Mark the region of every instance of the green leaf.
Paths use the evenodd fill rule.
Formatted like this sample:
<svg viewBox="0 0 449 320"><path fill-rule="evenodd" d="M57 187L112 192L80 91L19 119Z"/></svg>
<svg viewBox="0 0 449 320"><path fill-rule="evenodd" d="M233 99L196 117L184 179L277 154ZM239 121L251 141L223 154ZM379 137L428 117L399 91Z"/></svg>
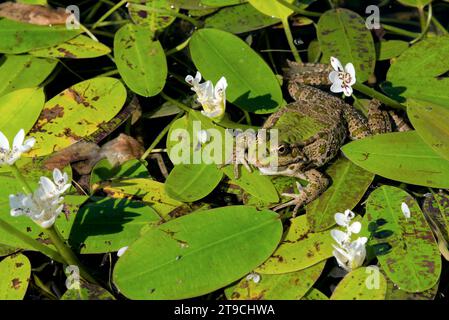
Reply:
<svg viewBox="0 0 449 320"><path fill-rule="evenodd" d="M404 291L394 284L391 280L387 279L387 290L385 300L434 300L435 297L438 291L439 283L430 289L423 292L412 293Z"/></svg>
<svg viewBox="0 0 449 320"><path fill-rule="evenodd" d="M404 5L408 6L419 7L423 8L425 6L432 2L432 0L397 0Z"/></svg>
<svg viewBox="0 0 449 320"><path fill-rule="evenodd" d="M307 220L309 225L314 232L328 229L335 224L334 215L338 212L343 212L347 209L352 210L361 199L374 178L373 174L361 168L345 158L340 156L325 172L332 178L332 185L318 198L306 206L306 210Z"/></svg>
<svg viewBox="0 0 449 320"><path fill-rule="evenodd" d="M317 280L320 276L325 264L324 261L305 269L290 273L269 275L271 274L260 274L260 280L257 284L251 279L244 278L236 285L225 290L226 297L231 300L299 300L304 296Z"/></svg>
<svg viewBox="0 0 449 320"><path fill-rule="evenodd" d="M147 169L143 163L138 160L134 159L128 161L118 166L112 166L108 159L102 159L96 164L92 170L90 181L91 190L95 191L99 186L100 183L104 181L109 180L127 178L150 178L149 173Z"/></svg>
<svg viewBox="0 0 449 320"><path fill-rule="evenodd" d="M449 128L447 124L447 119L449 119L449 107L444 107L440 105L418 100L408 99L407 110L408 117L419 135L435 152L449 161Z"/></svg>
<svg viewBox="0 0 449 320"><path fill-rule="evenodd" d="M181 207L184 207L183 203L168 196L165 191L165 184L149 179L137 178L139 179L127 179L116 181L103 185L103 190L111 196L118 198L123 198L127 196L133 196L142 197L144 202L152 208L162 217L166 220L169 220L171 212Z"/></svg>
<svg viewBox="0 0 449 320"><path fill-rule="evenodd" d="M56 66L58 61L56 60L41 58L37 58L30 55L6 55L6 59L0 67L0 96L19 89L35 87L42 83L51 73Z"/></svg>
<svg viewBox="0 0 449 320"><path fill-rule="evenodd" d="M264 14L270 16L275 17L281 19L287 19L293 12L294 11L287 7L276 1L258 0L248 0L251 5ZM295 1L293 0L286 0L287 2L292 3Z"/></svg>
<svg viewBox="0 0 449 320"><path fill-rule="evenodd" d="M220 7L237 5L246 2L246 0L201 0L201 3L205 5L214 7L215 6Z"/></svg>
<svg viewBox="0 0 449 320"><path fill-rule="evenodd" d="M223 172L217 168L216 164L192 164L188 165L182 164L174 167L170 173L166 180L165 187L168 196L177 200L185 202L193 202L202 199L214 190L221 180L223 176Z"/></svg>
<svg viewBox="0 0 449 320"><path fill-rule="evenodd" d="M153 32L167 27L175 21L176 17L171 13L177 13L178 9L175 7L171 7L168 0L150 0L143 3L148 9L143 11L142 6L142 2L139 2L140 7L137 8L131 1L128 5L128 10L132 21L138 25L146 27Z"/></svg>
<svg viewBox="0 0 449 320"><path fill-rule="evenodd" d="M205 21L205 27L218 29L232 33L237 34L243 33L264 28L281 22L279 19L271 17L261 13L250 4L242 4L242 5L227 7L222 9L215 14L208 17Z"/></svg>
<svg viewBox="0 0 449 320"><path fill-rule="evenodd" d="M148 97L157 95L164 87L167 75L167 64L164 51L159 41L152 41L153 34L150 29L136 25L130 24L126 24L116 32L114 39L114 55L116 64L119 72L127 86L134 92L143 96Z"/></svg>
<svg viewBox="0 0 449 320"><path fill-rule="evenodd" d="M0 262L0 300L22 300L24 297L27 290L29 281L31 274L31 264L27 257L21 254L18 254L7 257Z"/></svg>
<svg viewBox="0 0 449 320"><path fill-rule="evenodd" d="M405 51L397 58L388 71L387 77L387 81L383 86L383 90L398 99L402 98L412 98L426 101L441 105L449 108L449 96L447 93L449 89L449 78L440 76L449 70L449 61L440 57L449 55L449 36L438 36L425 38Z"/></svg>
<svg viewBox="0 0 449 320"><path fill-rule="evenodd" d="M18 251L18 249L13 247L1 244L0 245L0 257L9 255Z"/></svg>
<svg viewBox="0 0 449 320"><path fill-rule="evenodd" d="M115 300L114 296L105 289L97 285L81 281L79 289L70 289L66 291L63 295L60 300L90 300L88 301L95 300Z"/></svg>
<svg viewBox="0 0 449 320"><path fill-rule="evenodd" d="M414 130L409 132L391 133L378 135L360 140L352 142L342 147L344 154L354 163L368 171L390 179L407 183L438 188L449 188L449 162L434 152L418 135Z"/></svg>
<svg viewBox="0 0 449 320"><path fill-rule="evenodd" d="M374 250L382 268L386 274L400 289L410 292L421 292L432 288L439 280L441 269L441 258L437 244L430 228L417 202L406 192L398 188L384 185L371 193L367 201L366 210L362 225L370 231L371 235L368 245ZM411 213L408 219L403 214L401 208L402 203L406 203Z"/></svg>
<svg viewBox="0 0 449 320"><path fill-rule="evenodd" d="M31 4L36 5L48 5L47 0L16 0L16 2L21 3Z"/></svg>
<svg viewBox="0 0 449 320"><path fill-rule="evenodd" d="M19 130L23 128L26 133L32 128L43 108L45 101L45 96L42 89L27 88L14 91L0 97L0 114L2 115L0 118L0 130L11 142Z"/></svg>
<svg viewBox="0 0 449 320"><path fill-rule="evenodd" d="M121 248L129 245L140 237L142 227L146 226L151 222L157 222L161 219L154 210L150 207L141 202L119 199L105 198L83 205L75 214L70 217L69 223L60 224L59 228L62 234L69 239L70 245L76 249L80 248L81 253L98 253L118 251Z"/></svg>
<svg viewBox="0 0 449 320"><path fill-rule="evenodd" d="M170 221L147 231L140 239L133 243L118 261L113 272L114 283L123 295L131 299L182 299L199 296L219 289L241 278L263 262L274 250L280 240L282 232L282 224L277 214L269 210L259 211L252 207L238 206L230 206L190 214Z"/></svg>
<svg viewBox="0 0 449 320"><path fill-rule="evenodd" d="M307 223L306 216L303 215L290 220L291 224L282 242L270 258L266 260L263 265L256 269L256 271L265 274L281 274L301 270L307 268L332 256L333 246L332 248L333 241L329 231L315 233L311 232Z"/></svg>
<svg viewBox="0 0 449 320"><path fill-rule="evenodd" d="M0 19L0 39L3 39L0 43L0 52L3 53L14 53L12 54L24 53L34 49L44 48L56 45L64 42L76 36L82 32L82 29L74 30L70 30L65 27L67 26L44 26L25 23L15 21L6 19Z"/></svg>
<svg viewBox="0 0 449 320"><path fill-rule="evenodd" d="M278 106L283 103L282 93L277 79L270 68L262 58L255 52L242 40L236 36L224 31L213 29L202 29L195 32L192 37L190 43L190 52L194 63L197 68L207 80L212 80L215 84L223 75L227 80L228 84L228 88L226 92L227 98L230 102L247 111L259 113L270 113L276 110Z"/></svg>
<svg viewBox="0 0 449 320"><path fill-rule="evenodd" d="M364 82L373 74L376 60L376 54L373 39L370 30L366 28L364 19L354 12L346 9L339 8L325 12L320 18L317 27L317 34L321 49L323 53L322 60L326 63L330 62L330 57L333 56L339 59L343 65L351 62L355 66L357 82Z"/></svg>
<svg viewBox="0 0 449 320"><path fill-rule="evenodd" d="M311 288L307 294L300 300L329 300L329 298L324 294L320 291L314 288Z"/></svg>
<svg viewBox="0 0 449 320"><path fill-rule="evenodd" d="M386 60L388 60L397 57L402 54L405 50L407 50L409 46L408 42L399 40L384 40L386 41L381 41L375 44L376 52L377 56L377 60L381 61Z"/></svg>
<svg viewBox="0 0 449 320"><path fill-rule="evenodd" d="M67 58L76 59L93 58L105 55L111 51L108 47L103 44L99 42L95 41L88 37L83 35L79 35L74 38L67 41L63 43L47 48L39 49L30 51L29 54L39 57L58 58Z"/></svg>
<svg viewBox="0 0 449 320"><path fill-rule="evenodd" d="M369 267L363 267L354 270L346 275L336 287L330 299L333 300L384 300L385 298L387 287L387 283L385 278L381 272L378 272L379 282L378 288L368 286L366 282L367 282L371 272Z"/></svg>
<svg viewBox="0 0 449 320"><path fill-rule="evenodd" d="M240 175L238 179L235 179L233 166L226 166L221 169L231 180L230 183L237 185L250 194L258 199L268 204L273 203L277 203L279 200L278 192L268 176L261 174L258 170L254 170L250 172L243 167L239 168Z"/></svg>
<svg viewBox="0 0 449 320"><path fill-rule="evenodd" d="M78 83L65 90L47 102L36 125L33 128L30 135L36 138L36 144L34 149L27 154L30 156L39 156L46 155L64 148L95 132L101 124L110 120L120 111L126 99L126 89L118 79L103 77L98 77Z"/></svg>

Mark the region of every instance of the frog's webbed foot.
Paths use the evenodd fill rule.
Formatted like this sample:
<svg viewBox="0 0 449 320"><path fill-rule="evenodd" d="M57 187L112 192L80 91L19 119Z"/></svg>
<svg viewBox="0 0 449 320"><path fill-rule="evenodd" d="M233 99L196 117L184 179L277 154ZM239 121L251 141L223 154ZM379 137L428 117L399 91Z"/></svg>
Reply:
<svg viewBox="0 0 449 320"><path fill-rule="evenodd" d="M298 177L305 177L308 182L307 186L303 187L297 181L296 184L299 193L283 193L282 196L290 197L294 199L279 205L273 208L274 211L280 210L280 209L291 206L295 206L293 210L293 217L295 217L300 207L312 201L317 198L325 191L329 184L329 179L323 174L317 170L312 169L300 175L298 173Z"/></svg>

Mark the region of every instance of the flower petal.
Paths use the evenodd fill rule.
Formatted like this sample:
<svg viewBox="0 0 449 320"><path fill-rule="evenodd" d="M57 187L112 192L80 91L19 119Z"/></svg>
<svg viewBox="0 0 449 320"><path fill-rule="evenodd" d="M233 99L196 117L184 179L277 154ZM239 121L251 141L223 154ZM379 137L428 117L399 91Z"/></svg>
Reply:
<svg viewBox="0 0 449 320"><path fill-rule="evenodd" d="M341 72L344 71L343 67L341 63L337 58L333 57L331 57L330 60L331 64L335 71Z"/></svg>
<svg viewBox="0 0 449 320"><path fill-rule="evenodd" d="M352 87L350 86L343 86L343 92L345 96L350 97L352 95L353 91Z"/></svg>
<svg viewBox="0 0 449 320"><path fill-rule="evenodd" d="M334 217L337 224L341 226L347 226L348 224L348 220L344 213L336 213Z"/></svg>
<svg viewBox="0 0 449 320"><path fill-rule="evenodd" d="M332 85L330 89L330 91L334 93L338 93L343 92L343 90L342 81L340 79L336 79L336 80Z"/></svg>
<svg viewBox="0 0 449 320"><path fill-rule="evenodd" d="M345 69L344 69L346 73L349 73L352 79L355 79L356 77L354 65L352 63L348 63L347 65L346 63ZM354 82L355 84L355 81Z"/></svg>
<svg viewBox="0 0 449 320"><path fill-rule="evenodd" d="M20 147L20 151L23 152L27 152L32 149L35 144L36 141L33 137L26 140L25 140L24 144Z"/></svg>
<svg viewBox="0 0 449 320"><path fill-rule="evenodd" d="M338 74L340 74L336 71L332 71L330 72L328 77L331 82L333 83L338 80Z"/></svg>
<svg viewBox="0 0 449 320"><path fill-rule="evenodd" d="M348 234L342 231L337 229L333 229L332 231L331 229L331 235L335 241L339 244L343 244L345 242L349 240L349 238Z"/></svg>
<svg viewBox="0 0 449 320"><path fill-rule="evenodd" d="M0 131L0 149L2 149L8 151L10 150L10 145L8 140L6 136Z"/></svg>
<svg viewBox="0 0 449 320"><path fill-rule="evenodd" d="M361 226L362 226L360 222L355 222L350 225L349 230L351 233L358 234L361 230Z"/></svg>
<svg viewBox="0 0 449 320"><path fill-rule="evenodd" d="M23 144L25 136L25 133L23 129L20 129L19 131L14 138L13 143L13 149L21 150L21 148Z"/></svg>
<svg viewBox="0 0 449 320"><path fill-rule="evenodd" d="M401 207L402 212L407 220L409 218L411 217L411 213L409 208L407 204L404 202L402 202Z"/></svg>

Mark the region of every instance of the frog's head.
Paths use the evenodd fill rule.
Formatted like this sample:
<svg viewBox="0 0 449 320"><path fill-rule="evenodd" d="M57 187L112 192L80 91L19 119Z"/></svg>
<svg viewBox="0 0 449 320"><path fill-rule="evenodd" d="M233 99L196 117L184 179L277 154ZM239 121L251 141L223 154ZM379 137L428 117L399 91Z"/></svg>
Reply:
<svg viewBox="0 0 449 320"><path fill-rule="evenodd" d="M303 148L300 146L287 143L279 143L281 144L272 147L268 156L256 162L256 166L263 172L267 174L286 170L293 164L299 170L304 167L308 164L308 159L304 152Z"/></svg>

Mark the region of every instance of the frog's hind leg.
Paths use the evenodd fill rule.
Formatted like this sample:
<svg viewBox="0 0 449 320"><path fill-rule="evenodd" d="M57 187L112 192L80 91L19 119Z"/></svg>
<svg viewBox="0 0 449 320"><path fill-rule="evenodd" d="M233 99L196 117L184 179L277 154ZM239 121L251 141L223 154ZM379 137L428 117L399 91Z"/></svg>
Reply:
<svg viewBox="0 0 449 320"><path fill-rule="evenodd" d="M346 121L349 133L350 140L356 140L364 138L371 135L371 134L367 120L353 107L347 104L344 104L342 110L343 108L343 116Z"/></svg>
<svg viewBox="0 0 449 320"><path fill-rule="evenodd" d="M368 107L368 123L370 130L372 134L379 134L391 132L393 131L392 121L394 124L396 130L400 132L407 131L411 130L410 126L400 117L392 111L381 110L381 102L375 99L372 99Z"/></svg>
<svg viewBox="0 0 449 320"><path fill-rule="evenodd" d="M311 169L303 173L298 173L298 177L302 179L304 178L308 182L307 186L303 187L297 182L298 193L288 194L290 193L284 193L281 195L288 197L292 197L293 199L277 206L272 210L276 211L289 206L295 206L293 210L293 217L295 217L300 207L312 201L320 196L327 188L329 184L329 179L322 173L315 169Z"/></svg>

